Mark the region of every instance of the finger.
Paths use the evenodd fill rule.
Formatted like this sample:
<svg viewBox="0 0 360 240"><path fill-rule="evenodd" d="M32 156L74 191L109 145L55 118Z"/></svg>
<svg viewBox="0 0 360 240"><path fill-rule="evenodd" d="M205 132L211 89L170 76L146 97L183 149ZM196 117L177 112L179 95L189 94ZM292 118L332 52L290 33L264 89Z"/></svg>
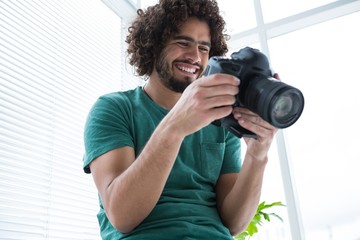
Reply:
<svg viewBox="0 0 360 240"><path fill-rule="evenodd" d="M276 129L276 128L266 121L264 120L258 115L248 110L246 111L241 112L239 111L233 110L233 115L234 117L242 127L254 132L261 130L262 128L268 130L272 131Z"/></svg>
<svg viewBox="0 0 360 240"><path fill-rule="evenodd" d="M278 130L274 127L270 125L267 125L267 126L255 124L251 122L247 121L241 121L240 119L239 123L241 126L256 134L257 138L256 138L258 142L263 143L267 143L272 142L273 139L277 131Z"/></svg>
<svg viewBox="0 0 360 240"><path fill-rule="evenodd" d="M209 111L211 111L211 115L214 120L222 118L227 116L231 113L232 109L232 107L230 106L224 106L220 107L213 108Z"/></svg>
<svg viewBox="0 0 360 240"><path fill-rule="evenodd" d="M279 74L278 73L274 73L273 77L278 80L281 80Z"/></svg>
<svg viewBox="0 0 360 240"><path fill-rule="evenodd" d="M204 96L210 98L221 96L235 96L239 91L239 87L237 86L226 84L222 85L220 85L203 87L204 92Z"/></svg>
<svg viewBox="0 0 360 240"><path fill-rule="evenodd" d="M247 125L245 126L250 126L254 125L255 126L259 126L263 128L270 129L274 128L272 125L267 122L257 115L240 114L238 113L234 115L234 118L238 120L238 122L244 125L245 124Z"/></svg>
<svg viewBox="0 0 360 240"><path fill-rule="evenodd" d="M237 114L244 115L248 115L257 116L259 115L246 108L240 107L234 107L233 111L234 115Z"/></svg>
<svg viewBox="0 0 360 240"><path fill-rule="evenodd" d="M204 77L203 77L196 81L200 86L205 86L203 87L209 86L224 85L228 84L230 85L237 86L240 84L240 80L236 77L232 75L220 73L216 73L218 74L214 74Z"/></svg>
<svg viewBox="0 0 360 240"><path fill-rule="evenodd" d="M204 107L209 108L216 108L224 106L231 106L231 111L227 114L230 114L232 110L232 106L235 103L236 99L234 95L221 95L217 96L214 96L207 99L206 100L204 103Z"/></svg>

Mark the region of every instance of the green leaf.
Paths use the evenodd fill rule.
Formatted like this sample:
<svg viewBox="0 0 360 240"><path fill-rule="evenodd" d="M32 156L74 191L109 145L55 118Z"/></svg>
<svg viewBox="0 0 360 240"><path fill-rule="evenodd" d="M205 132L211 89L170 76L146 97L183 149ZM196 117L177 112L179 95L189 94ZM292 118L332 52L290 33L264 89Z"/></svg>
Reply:
<svg viewBox="0 0 360 240"><path fill-rule="evenodd" d="M281 221L283 222L283 219L278 215L274 213L270 213L272 214L268 214L277 218Z"/></svg>
<svg viewBox="0 0 360 240"><path fill-rule="evenodd" d="M255 224L261 224L261 215L258 213L256 213L253 218L251 222L253 222Z"/></svg>
<svg viewBox="0 0 360 240"><path fill-rule="evenodd" d="M268 206L269 209L269 207L280 206L287 206L280 202L274 202L272 203L266 206Z"/></svg>
<svg viewBox="0 0 360 240"><path fill-rule="evenodd" d="M250 235L246 232L243 232L239 234L234 237L235 240L246 240L246 237Z"/></svg>
<svg viewBox="0 0 360 240"><path fill-rule="evenodd" d="M264 209L265 203L265 201L262 202L258 205L257 212L259 212Z"/></svg>
<svg viewBox="0 0 360 240"><path fill-rule="evenodd" d="M246 240L247 237L251 237L256 233L258 233L258 226L262 226L262 220L264 219L270 222L270 216L275 217L282 221L284 220L281 217L274 213L267 213L262 210L267 209L276 206L287 206L280 202L274 202L270 204L266 204L265 201L262 202L258 205L257 211L254 215L246 230L246 231L243 232L239 234L234 237L236 240Z"/></svg>
<svg viewBox="0 0 360 240"><path fill-rule="evenodd" d="M270 219L269 214L262 212L260 213L263 215L264 219L266 219L269 223L270 221Z"/></svg>
<svg viewBox="0 0 360 240"><path fill-rule="evenodd" d="M252 222L250 222L247 228L247 231L250 236L252 236L256 233L258 232L258 227L257 229L256 222L255 224L252 220Z"/></svg>

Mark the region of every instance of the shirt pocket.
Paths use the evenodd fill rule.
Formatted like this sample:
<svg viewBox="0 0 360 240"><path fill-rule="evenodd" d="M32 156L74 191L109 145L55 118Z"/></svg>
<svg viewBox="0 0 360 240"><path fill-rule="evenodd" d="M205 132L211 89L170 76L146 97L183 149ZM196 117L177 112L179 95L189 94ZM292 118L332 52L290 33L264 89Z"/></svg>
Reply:
<svg viewBox="0 0 360 240"><path fill-rule="evenodd" d="M222 166L224 156L225 148L225 143L202 143L201 145L201 149L200 153L201 157L201 172L205 179L215 185L220 174Z"/></svg>

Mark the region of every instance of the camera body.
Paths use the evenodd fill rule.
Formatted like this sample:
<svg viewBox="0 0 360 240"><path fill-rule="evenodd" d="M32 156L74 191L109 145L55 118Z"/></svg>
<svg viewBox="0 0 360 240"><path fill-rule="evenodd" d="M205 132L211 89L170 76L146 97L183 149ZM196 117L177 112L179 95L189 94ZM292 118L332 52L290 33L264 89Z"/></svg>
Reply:
<svg viewBox="0 0 360 240"><path fill-rule="evenodd" d="M236 96L236 101L234 106L247 108L256 113L263 119L272 125L278 128L285 128L290 126L297 121L303 111L304 103L304 98L301 91L274 78L270 66L269 62L267 57L257 49L246 47L236 52L232 53L230 58L219 56L214 56L210 58L204 74L205 76L217 73L225 73L235 76L240 79L239 92ZM226 128L231 132L240 138L244 136L256 138L256 134L240 126L234 118L232 114L221 119L214 121L213 124Z"/></svg>

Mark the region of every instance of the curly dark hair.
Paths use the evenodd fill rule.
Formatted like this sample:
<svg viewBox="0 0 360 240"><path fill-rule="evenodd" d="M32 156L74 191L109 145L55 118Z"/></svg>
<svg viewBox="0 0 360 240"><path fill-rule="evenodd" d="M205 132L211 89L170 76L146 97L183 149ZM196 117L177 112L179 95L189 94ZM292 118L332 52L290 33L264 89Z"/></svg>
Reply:
<svg viewBox="0 0 360 240"><path fill-rule="evenodd" d="M209 54L210 56L220 56L226 54L228 50L226 41L229 39L229 35L225 34L225 22L219 12L219 8L216 0L160 0L158 4L148 7L146 10L138 9L137 16L132 24L128 29L129 33L125 40L128 45L127 52L129 56L129 63L135 67L136 73L140 76L150 76L155 62L161 53L170 37L179 32L180 27L189 17L195 17L202 21L204 21L209 25L211 37L211 48Z"/></svg>

